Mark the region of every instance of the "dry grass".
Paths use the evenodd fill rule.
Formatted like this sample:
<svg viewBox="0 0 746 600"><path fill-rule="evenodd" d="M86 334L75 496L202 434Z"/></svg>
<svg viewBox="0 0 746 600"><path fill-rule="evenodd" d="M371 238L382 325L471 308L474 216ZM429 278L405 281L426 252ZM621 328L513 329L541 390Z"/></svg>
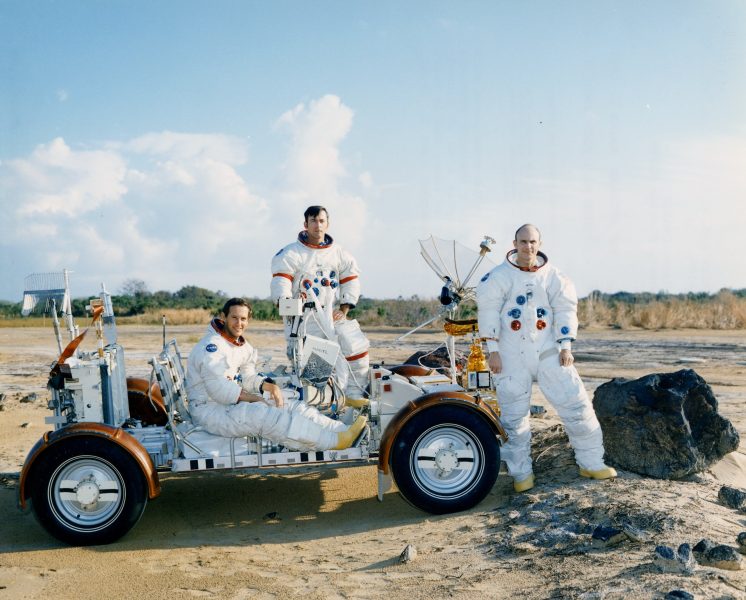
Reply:
<svg viewBox="0 0 746 600"><path fill-rule="evenodd" d="M578 316L582 328L593 328L644 329L648 330L669 329L746 329L746 298L739 297L728 291L722 291L715 296L703 301L674 298L637 303L585 298L579 302ZM415 300L391 300L381 307L365 311L357 317L363 327L388 326L400 326L413 327L436 313L439 306L436 301ZM168 325L204 325L214 316L208 309L161 309L134 316L117 318L118 324L161 325L162 314L166 316ZM51 320L47 317L0 319L0 327L51 327ZM87 318L76 318L81 327L87 325Z"/></svg>
<svg viewBox="0 0 746 600"><path fill-rule="evenodd" d="M161 310L151 310L139 315L124 317L118 317L116 321L120 324L155 325L160 325L162 321L164 315L169 325L197 325L206 324L211 320L213 316L212 312L206 309L163 309Z"/></svg>
<svg viewBox="0 0 746 600"><path fill-rule="evenodd" d="M663 301L654 301L642 304L624 303L620 302L614 303L586 298L580 301L578 315L581 327L612 327L622 329L639 328L651 330L662 329L746 329L746 298L740 298L727 291L722 291L711 300L700 302L675 298Z"/></svg>
<svg viewBox="0 0 746 600"><path fill-rule="evenodd" d="M162 321L162 316L165 315L169 325L196 325L207 324L214 315L208 309L163 309L159 310L151 310L139 315L131 316L116 316L116 322L121 325L129 324L142 325L160 325ZM0 319L0 327L52 327L52 321L49 317L31 316L32 317L20 318ZM75 317L76 323L82 328L88 326L90 319L86 317ZM62 329L66 327L65 323L61 320L60 325Z"/></svg>
<svg viewBox="0 0 746 600"><path fill-rule="evenodd" d="M18 317L16 318L4 318L0 319L0 327L16 328L33 327L52 327L52 320L47 317L28 317L24 318ZM61 327L64 328L64 323L60 323Z"/></svg>

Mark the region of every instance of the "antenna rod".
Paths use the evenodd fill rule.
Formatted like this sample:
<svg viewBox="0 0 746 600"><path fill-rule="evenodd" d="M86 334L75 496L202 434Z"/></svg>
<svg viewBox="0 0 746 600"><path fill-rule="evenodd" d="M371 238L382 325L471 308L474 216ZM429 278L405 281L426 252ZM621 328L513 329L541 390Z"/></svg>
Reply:
<svg viewBox="0 0 746 600"><path fill-rule="evenodd" d="M70 288L69 287L69 275L70 271L67 269L63 269L65 294L63 300L62 312L65 318L71 341L76 337L76 328L74 324L72 312Z"/></svg>
<svg viewBox="0 0 746 600"><path fill-rule="evenodd" d="M462 283L461 290L465 287L472 276L485 257L486 253L492 251L489 247L490 244L494 244L495 240L489 236L485 235L483 240L480 244L480 252L479 257L471 269Z"/></svg>

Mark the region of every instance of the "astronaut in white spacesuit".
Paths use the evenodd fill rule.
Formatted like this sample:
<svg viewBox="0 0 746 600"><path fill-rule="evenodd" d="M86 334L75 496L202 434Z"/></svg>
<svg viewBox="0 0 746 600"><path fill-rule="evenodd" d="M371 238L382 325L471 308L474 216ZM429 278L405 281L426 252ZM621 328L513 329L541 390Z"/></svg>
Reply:
<svg viewBox="0 0 746 600"><path fill-rule="evenodd" d="M582 476L598 479L616 477L616 471L603 463L604 450L601 429L585 388L573 363L571 344L576 337L578 328L576 291L571 281L547 261L547 256L539 250L541 243L540 231L534 226L526 223L516 231L513 250L508 253L504 262L484 276L477 288L479 333L486 339L489 367L493 374L501 410L501 420L510 439L500 451L514 482L515 491L521 492L533 488L534 482L530 452L530 429L529 418L532 381L536 381L547 399L557 411L564 425Z"/></svg>
<svg viewBox="0 0 746 600"><path fill-rule="evenodd" d="M361 416L348 428L344 423L324 416L315 409L298 400L285 398L281 389L270 379L256 373L257 351L244 339L243 334L251 315L251 307L244 299L232 298L223 306L222 319L213 319L203 337L195 346L189 355L187 374L187 396L193 421L212 434L228 437L259 436L295 450L320 450L349 448L365 426L366 418Z"/></svg>
<svg viewBox="0 0 746 600"><path fill-rule="evenodd" d="M357 321L347 319L347 313L357 304L360 294L359 268L353 256L340 246L326 233L329 226L329 212L322 206L309 206L304 213L304 229L300 232L296 241L281 249L272 259L271 299L277 303L281 298L302 297L308 302L314 302L316 307L306 320L306 334L337 341L341 348L342 356L338 359L335 370L338 381L348 398L362 398L367 384L369 367L369 342L359 328ZM286 318L285 329L286 337L290 336L290 320ZM335 308L338 296L339 306Z"/></svg>

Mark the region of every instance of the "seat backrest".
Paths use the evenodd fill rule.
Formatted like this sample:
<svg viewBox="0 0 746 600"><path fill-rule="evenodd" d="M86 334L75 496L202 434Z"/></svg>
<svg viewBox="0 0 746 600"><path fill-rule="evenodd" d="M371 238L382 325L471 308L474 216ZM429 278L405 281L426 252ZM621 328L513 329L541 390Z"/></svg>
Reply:
<svg viewBox="0 0 746 600"><path fill-rule="evenodd" d="M176 413L183 420L192 420L187 407L186 382L186 376L180 351L175 339L170 341L159 355L153 357L150 362L152 366L162 394L169 415Z"/></svg>

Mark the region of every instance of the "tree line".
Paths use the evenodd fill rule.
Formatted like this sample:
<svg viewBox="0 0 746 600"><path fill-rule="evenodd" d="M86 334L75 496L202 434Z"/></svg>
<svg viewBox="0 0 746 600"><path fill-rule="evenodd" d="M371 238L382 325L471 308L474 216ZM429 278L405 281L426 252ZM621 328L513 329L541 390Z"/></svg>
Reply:
<svg viewBox="0 0 746 600"><path fill-rule="evenodd" d="M652 308L678 308L677 319L682 317L681 307L689 307L691 312L705 311L717 306L720 310L741 312L746 305L746 288L737 290L724 289L714 294L703 292L690 292L685 294L616 292L612 294L596 291L581 299L579 312L582 323L615 326L615 321L630 320L629 315L649 315ZM228 297L227 293L194 286L184 286L175 292L163 291L150 292L143 280L131 279L126 281L112 298L115 314L120 317L132 317L162 310L201 309L216 315ZM363 297L350 315L364 325L414 327L438 313L442 306L437 298L424 298L414 295L408 298L378 299ZM247 298L252 302L254 319L265 321L280 320L277 308L269 298ZM21 302L0 301L0 319L18 319L21 309ZM74 317L84 317L90 297L73 299L72 304ZM458 319L476 318L476 307L473 302L461 303Z"/></svg>

